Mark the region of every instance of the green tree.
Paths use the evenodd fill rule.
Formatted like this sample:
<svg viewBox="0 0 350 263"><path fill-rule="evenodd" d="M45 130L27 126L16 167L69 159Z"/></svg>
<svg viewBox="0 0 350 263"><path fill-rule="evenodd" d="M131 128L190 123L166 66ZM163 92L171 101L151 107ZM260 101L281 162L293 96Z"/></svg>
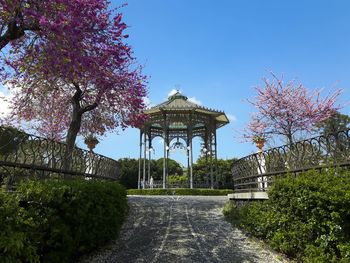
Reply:
<svg viewBox="0 0 350 263"><path fill-rule="evenodd" d="M232 173L231 171L233 163L233 162L238 159L234 158L232 159L228 159L226 160L222 159L218 159L217 162L217 177L216 179L218 183L219 187L227 188L232 186ZM197 182L204 182L209 181L210 173L210 162L209 157L207 163L205 157L199 157L196 162L193 166L193 173ZM213 164L215 167L215 162L213 159Z"/></svg>
<svg viewBox="0 0 350 263"><path fill-rule="evenodd" d="M321 122L316 126L318 130L322 135L335 133L339 131L343 131L347 129L350 125L350 117L337 111L335 111L330 118L322 122Z"/></svg>
<svg viewBox="0 0 350 263"><path fill-rule="evenodd" d="M233 188L233 184L232 169L233 164L237 159L238 158L233 158L231 159L225 159L227 160L222 159L218 159L218 180L219 188Z"/></svg>
<svg viewBox="0 0 350 263"><path fill-rule="evenodd" d="M133 188L137 188L138 180L138 179L139 159L123 158L118 160L119 168L120 179L120 183L126 187L128 189Z"/></svg>
<svg viewBox="0 0 350 263"><path fill-rule="evenodd" d="M209 179L207 176L207 175L209 171L209 158L208 161L208 166L206 165L206 161L205 157L199 157L196 162L196 163L193 164L193 170L194 180L197 182L201 182L208 181Z"/></svg>
<svg viewBox="0 0 350 263"><path fill-rule="evenodd" d="M177 162L174 160L169 158L168 161L168 174L171 175L183 175L183 169L181 165ZM160 180L162 178L163 174L163 158L159 158L161 159L156 160L155 165L156 166L155 168L156 174L154 179Z"/></svg>
<svg viewBox="0 0 350 263"><path fill-rule="evenodd" d="M133 188L137 188L138 181L139 163L139 159L123 158L118 160L119 166L120 179L120 183L124 185L128 189ZM163 176L163 158L156 160L151 160L150 166L151 174L154 180L162 180ZM179 163L172 159L168 159L169 171L169 175L179 175L179 176L183 175L183 169ZM148 159L145 163L146 165L146 173L148 176ZM143 159L141 159L141 172L143 172Z"/></svg>
<svg viewBox="0 0 350 263"><path fill-rule="evenodd" d="M329 150L329 154L337 163L346 162L348 158L349 146L349 140L347 136L343 133L337 133L340 131L344 131L348 129L350 125L350 117L337 111L335 111L330 118L318 124L317 128L321 135L333 134L330 136L328 136L328 140L332 145Z"/></svg>

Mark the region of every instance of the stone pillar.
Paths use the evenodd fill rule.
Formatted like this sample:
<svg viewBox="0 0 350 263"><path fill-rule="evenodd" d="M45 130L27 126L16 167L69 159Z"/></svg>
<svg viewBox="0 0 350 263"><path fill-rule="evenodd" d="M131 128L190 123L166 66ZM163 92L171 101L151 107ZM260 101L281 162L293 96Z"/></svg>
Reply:
<svg viewBox="0 0 350 263"><path fill-rule="evenodd" d="M268 186L267 177L262 175L266 174L266 170L265 157L263 152L262 149L259 149L256 154L256 159L258 166L258 174L262 176L258 178L258 186L259 190L261 190L265 191L265 190Z"/></svg>

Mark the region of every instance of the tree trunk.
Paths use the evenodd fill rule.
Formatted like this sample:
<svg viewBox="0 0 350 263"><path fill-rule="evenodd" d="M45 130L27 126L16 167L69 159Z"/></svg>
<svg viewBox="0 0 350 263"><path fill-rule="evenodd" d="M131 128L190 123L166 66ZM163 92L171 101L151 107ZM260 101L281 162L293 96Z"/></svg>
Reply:
<svg viewBox="0 0 350 263"><path fill-rule="evenodd" d="M80 110L73 106L72 118L68 131L66 139L66 141L67 147L66 145L65 155L64 170L68 170L71 169L72 155L74 148L76 139L78 134L80 130L82 117L82 113Z"/></svg>
<svg viewBox="0 0 350 263"><path fill-rule="evenodd" d="M75 146L75 142L81 126L82 117L85 112L90 111L96 108L97 107L97 103L83 107L81 107L80 102L82 98L83 93L78 84L74 83L73 84L76 90L76 91L71 100L71 102L73 106L72 117L70 125L68 131L66 139L66 147L63 166L64 170L68 171L71 169L72 159L72 154Z"/></svg>
<svg viewBox="0 0 350 263"><path fill-rule="evenodd" d="M67 143L65 154L65 163L64 170L68 170L72 167L70 167L72 155L75 144L76 139L80 129L82 116L83 115L78 112L74 112L73 110L72 116L72 120L69 127L66 139L66 145Z"/></svg>
<svg viewBox="0 0 350 263"><path fill-rule="evenodd" d="M73 151L75 144L76 138L80 129L81 125L82 116L83 112L80 105L80 101L82 93L82 92L78 85L76 83L75 85L76 91L74 95L71 100L71 101L73 108L72 113L72 117L68 131L66 139L66 147L65 151L63 169L67 171L71 170L72 156Z"/></svg>
<svg viewBox="0 0 350 263"><path fill-rule="evenodd" d="M288 144L293 144L293 137L291 133L289 133L287 134Z"/></svg>
<svg viewBox="0 0 350 263"><path fill-rule="evenodd" d="M23 28L17 26L15 19L12 20L14 21L10 21L7 26L7 30L4 35L3 34L0 38L0 50L2 50L10 41L18 39L25 35Z"/></svg>
<svg viewBox="0 0 350 263"><path fill-rule="evenodd" d="M285 134L287 138L287 143L289 144L293 144L293 135L291 126L289 126L285 129L286 133L287 134Z"/></svg>
<svg viewBox="0 0 350 263"><path fill-rule="evenodd" d="M3 37L0 37L0 50L2 50L9 42L9 40Z"/></svg>

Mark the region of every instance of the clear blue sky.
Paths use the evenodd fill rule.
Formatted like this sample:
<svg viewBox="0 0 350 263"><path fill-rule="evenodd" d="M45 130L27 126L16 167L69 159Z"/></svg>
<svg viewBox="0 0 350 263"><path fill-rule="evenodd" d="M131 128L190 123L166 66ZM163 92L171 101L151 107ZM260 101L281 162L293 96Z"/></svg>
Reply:
<svg viewBox="0 0 350 263"><path fill-rule="evenodd" d="M131 45L139 62L145 66L144 73L149 76L149 98L154 105L166 100L167 94L176 86L188 97L194 97L205 106L225 111L229 115L235 116L236 120L218 131L218 153L221 158L241 157L255 151L255 147L249 143L239 143L235 131L243 128L254 108L243 100L254 96L254 86L262 84L262 77L267 76L270 70L278 74L284 74L285 79L297 78L309 88L324 88L327 92L339 87L345 89L340 102L350 101L350 1L330 1L312 0L304 1L218 0L128 0L128 6L122 8L125 22L130 26L128 30L129 37L128 41ZM128 129L117 134L108 135L96 148L96 152L115 158L138 156L138 139L139 133L137 129ZM183 162L185 156L180 152L170 157ZM156 157L160 157L162 153L160 142L156 143ZM198 140L195 145L195 154L200 149ZM112 1L113 6L121 5L121 1ZM349 106L341 111L350 114Z"/></svg>

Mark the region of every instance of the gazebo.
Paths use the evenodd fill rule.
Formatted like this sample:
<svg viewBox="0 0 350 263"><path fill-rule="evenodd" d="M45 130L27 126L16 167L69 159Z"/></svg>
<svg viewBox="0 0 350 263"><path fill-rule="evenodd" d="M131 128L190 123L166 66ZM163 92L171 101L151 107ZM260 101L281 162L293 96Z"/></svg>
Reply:
<svg viewBox="0 0 350 263"><path fill-rule="evenodd" d="M193 152L192 139L198 136L202 139L202 147L201 151L206 157L207 170L210 177L210 187L214 188L214 177L217 173L217 129L229 123L228 119L224 112L211 109L201 106L188 100L189 99L178 91L174 95L169 96L168 100L156 106L150 108L144 111L148 118L144 124L140 129L140 152L138 182L138 188L145 188L146 184L150 184L150 168L149 164L151 159L152 143L153 139L159 136L163 139L164 145L163 149L164 153L163 164L163 179L162 184L163 188L167 188L169 150L174 149L182 149L186 151L187 157L187 167L189 178L189 186L192 190L194 186L193 177ZM146 158L147 150L149 159L148 166L148 177L146 173ZM143 170L142 167L142 151L143 153ZM185 146L180 140L184 140Z"/></svg>

